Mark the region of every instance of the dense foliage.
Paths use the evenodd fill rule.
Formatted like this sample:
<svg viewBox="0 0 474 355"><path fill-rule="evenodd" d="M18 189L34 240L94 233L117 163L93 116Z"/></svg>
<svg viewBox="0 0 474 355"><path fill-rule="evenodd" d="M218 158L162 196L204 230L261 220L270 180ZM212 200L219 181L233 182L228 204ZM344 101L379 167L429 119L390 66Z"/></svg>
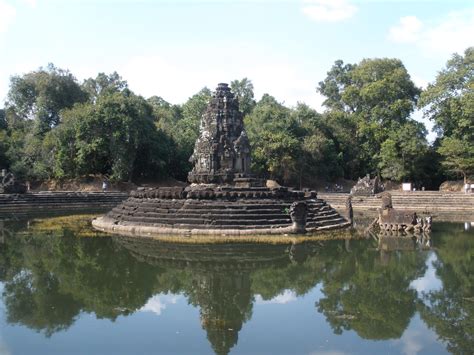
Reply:
<svg viewBox="0 0 474 355"><path fill-rule="evenodd" d="M448 61L446 67L438 74L434 83L430 84L421 97L420 104L424 109L425 116L433 120L438 134L439 146L438 151L443 158L442 164L451 172L460 173L466 180L469 175L474 173L474 46L465 50L464 56L456 54Z"/></svg>
<svg viewBox="0 0 474 355"><path fill-rule="evenodd" d="M319 113L302 103L292 107L285 106L268 93L259 100L255 102L252 82L247 78L231 81L230 85L239 100L252 147L253 170L257 175L295 186L309 186L342 178L354 180L369 173L396 182L410 180L420 186L435 188L451 173L467 178L474 173L474 48L468 48L463 56L455 54L433 83L423 92L414 84L402 62L397 59L365 59L356 64L347 64L338 59L317 87L317 91L325 96L325 112ZM33 180L72 178L93 174L105 175L114 180L130 180L172 177L184 181L191 167L189 161L199 129L199 122L212 92L206 87L179 105L173 105L157 95L146 99L133 93L118 73L101 73L80 83L70 72L51 65L12 79L5 108L0 111L0 168L10 169L21 178ZM432 146L427 143L425 126L411 117L417 107L423 108L425 116L434 121L438 137Z"/></svg>

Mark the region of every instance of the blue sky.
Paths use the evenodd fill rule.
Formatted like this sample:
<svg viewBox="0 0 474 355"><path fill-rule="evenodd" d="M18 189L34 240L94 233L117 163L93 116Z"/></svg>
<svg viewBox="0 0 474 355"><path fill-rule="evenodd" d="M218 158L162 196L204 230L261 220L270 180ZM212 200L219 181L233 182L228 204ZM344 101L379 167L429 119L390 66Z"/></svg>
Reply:
<svg viewBox="0 0 474 355"><path fill-rule="evenodd" d="M465 48L474 44L474 1L400 1L310 0L306 1L224 0L141 0L136 1L126 0L0 0L0 101L5 99L11 75L25 73L51 62L59 67L68 69L81 81L100 72L110 73L116 71L126 80L133 91L146 97L158 95L173 103L181 103L205 86L214 89L217 83L247 77L254 83L257 99L266 91L289 106L304 101L320 111L322 99L314 90L336 59L353 64L364 58L395 57L402 60L416 84L423 86L432 81L454 52L463 52Z"/></svg>

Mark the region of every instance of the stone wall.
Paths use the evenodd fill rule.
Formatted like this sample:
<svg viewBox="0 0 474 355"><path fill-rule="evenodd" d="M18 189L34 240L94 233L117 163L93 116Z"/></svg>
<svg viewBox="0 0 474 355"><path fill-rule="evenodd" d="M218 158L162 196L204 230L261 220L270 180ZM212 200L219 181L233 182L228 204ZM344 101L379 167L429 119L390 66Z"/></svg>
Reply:
<svg viewBox="0 0 474 355"><path fill-rule="evenodd" d="M423 214L429 214L434 216L436 221L469 221L474 220L474 194L454 193L450 193L435 191L404 192L390 191L394 208L417 212ZM352 203L355 213L375 216L381 205L381 194L373 196L353 196ZM318 193L318 197L322 198L338 211L344 211L345 207L345 202L348 194L344 193Z"/></svg>
<svg viewBox="0 0 474 355"><path fill-rule="evenodd" d="M120 192L43 192L39 193L15 194L0 194L0 218L5 218L20 217L28 215L37 215L71 211L84 212L98 212L110 209L124 200L128 197L128 193Z"/></svg>

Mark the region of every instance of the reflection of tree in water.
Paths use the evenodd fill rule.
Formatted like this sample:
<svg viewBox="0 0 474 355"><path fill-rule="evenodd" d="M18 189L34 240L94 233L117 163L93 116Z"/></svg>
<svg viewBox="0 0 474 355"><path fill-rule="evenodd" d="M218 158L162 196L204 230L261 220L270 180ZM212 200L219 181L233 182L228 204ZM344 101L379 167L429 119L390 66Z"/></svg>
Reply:
<svg viewBox="0 0 474 355"><path fill-rule="evenodd" d="M433 235L437 242L437 260L434 264L436 275L442 280L443 288L439 290L430 291L422 295L423 302L419 302L419 310L422 318L430 328L434 329L442 341L446 343L448 351L457 354L467 354L472 353L474 346L474 231L468 232L463 231L461 225L454 231L452 225L445 225L446 229L439 227Z"/></svg>
<svg viewBox="0 0 474 355"><path fill-rule="evenodd" d="M4 299L8 323L21 324L49 335L70 327L81 312L93 312L100 318L115 319L120 315L128 315L143 307L151 296L161 293L184 294L190 303L200 308L201 323L216 354L226 354L237 344L239 332L252 315L254 295L258 294L268 301L288 289L301 296L321 282L324 296L317 304L318 310L323 313L336 333L352 329L365 339L384 339L400 337L416 310L416 292L410 288L410 282L424 274L426 253L418 251L388 251L381 255L375 249L378 244L367 241L346 242L342 241L309 243L295 246L238 244L234 245L176 245L156 242L150 239L124 238L76 238L74 229L68 228L53 231L35 230L35 225L26 232L17 231L0 245L0 278L4 283ZM419 305L423 319L436 330L452 351L462 352L473 347L472 270L472 235L470 241L457 236L439 244L438 275L446 285L446 290L432 292L424 296L427 305Z"/></svg>
<svg viewBox="0 0 474 355"><path fill-rule="evenodd" d="M33 228L33 233L18 233L12 238L7 238L1 249L2 264L6 267L1 274L4 285L3 297L6 308L7 322L21 324L42 332L49 336L55 332L69 327L81 311L94 312L98 318L108 318L114 320L118 315L131 313L140 308L153 294L152 286L157 271L152 270L145 264L136 262L128 252L116 248L110 239L103 238L89 239L79 239L74 237L74 232L66 228L59 233L52 234L45 232L35 233Z"/></svg>
<svg viewBox="0 0 474 355"><path fill-rule="evenodd" d="M416 291L410 288L411 281L423 275L426 269L425 265L426 253L400 251L382 252L379 258L376 250L368 247L367 243L358 243L353 245L352 253L340 253L336 250L333 258L328 259L324 269L322 292L325 296L316 303L319 312L324 314L336 334L340 334L344 330L354 329L360 337L368 339L382 339L399 338L407 327L415 311Z"/></svg>

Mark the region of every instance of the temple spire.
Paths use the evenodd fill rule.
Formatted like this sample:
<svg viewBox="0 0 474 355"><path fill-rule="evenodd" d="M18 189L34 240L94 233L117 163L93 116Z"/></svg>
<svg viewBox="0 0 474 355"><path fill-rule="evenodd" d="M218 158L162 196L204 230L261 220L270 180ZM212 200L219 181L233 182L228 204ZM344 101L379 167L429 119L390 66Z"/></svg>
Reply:
<svg viewBox="0 0 474 355"><path fill-rule="evenodd" d="M195 144L194 152L190 159L194 166L188 177L190 183L231 183L236 178L248 177L250 173L250 144L243 123L243 115L240 111L238 101L226 83L219 83L201 119L199 136Z"/></svg>

